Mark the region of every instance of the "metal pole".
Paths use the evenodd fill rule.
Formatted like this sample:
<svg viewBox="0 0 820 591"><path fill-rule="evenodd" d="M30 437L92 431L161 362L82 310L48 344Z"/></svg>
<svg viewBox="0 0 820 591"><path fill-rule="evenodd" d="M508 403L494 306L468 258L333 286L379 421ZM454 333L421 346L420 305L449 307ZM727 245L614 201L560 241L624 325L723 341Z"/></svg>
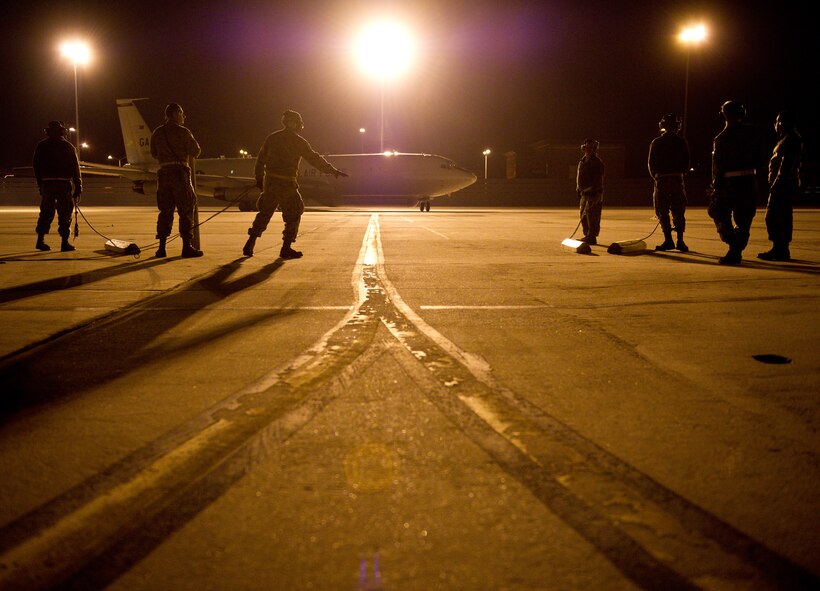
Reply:
<svg viewBox="0 0 820 591"><path fill-rule="evenodd" d="M689 76L690 56L691 50L687 45L686 61L685 80L684 111L683 114L682 135L683 139L686 139L686 135L688 116L688 90Z"/></svg>
<svg viewBox="0 0 820 591"><path fill-rule="evenodd" d="M384 83L382 80L381 89L381 105L380 128L380 153L384 153Z"/></svg>
<svg viewBox="0 0 820 591"><path fill-rule="evenodd" d="M75 136L76 144L75 148L77 155L78 161L81 160L80 147L81 142L80 137L80 132L78 110L78 91L77 68L76 58L73 60L74 74L75 105Z"/></svg>
<svg viewBox="0 0 820 591"><path fill-rule="evenodd" d="M486 153L484 156L484 180L486 181L488 177L488 156Z"/></svg>

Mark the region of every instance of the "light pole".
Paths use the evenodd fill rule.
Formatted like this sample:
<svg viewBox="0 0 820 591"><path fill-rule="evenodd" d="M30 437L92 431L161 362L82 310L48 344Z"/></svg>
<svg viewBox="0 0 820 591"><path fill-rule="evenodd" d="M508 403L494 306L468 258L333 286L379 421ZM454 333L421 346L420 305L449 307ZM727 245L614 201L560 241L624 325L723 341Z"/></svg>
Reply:
<svg viewBox="0 0 820 591"><path fill-rule="evenodd" d="M685 92L684 95L684 104L682 128L682 137L686 139L686 133L688 117L688 95L689 77L690 57L692 45L697 45L704 41L706 37L706 28L702 23L684 28L679 35L678 40L686 46Z"/></svg>
<svg viewBox="0 0 820 591"><path fill-rule="evenodd" d="M75 123L76 149L78 160L81 160L80 148L81 144L80 139L79 116L78 97L78 87L77 64L87 64L90 60L90 50L87 44L81 41L76 40L65 42L61 45L60 49L63 56L71 60L73 65L74 76L75 112Z"/></svg>
<svg viewBox="0 0 820 591"><path fill-rule="evenodd" d="M488 148L482 152L484 156L484 180L486 181L488 177L488 157L491 153L491 150Z"/></svg>
<svg viewBox="0 0 820 591"><path fill-rule="evenodd" d="M414 49L414 43L408 30L400 24L390 21L379 21L370 24L360 32L354 44L355 58L364 72L378 80L380 85L380 153L384 152L385 87L387 83L399 77L408 69L413 59Z"/></svg>
<svg viewBox="0 0 820 591"><path fill-rule="evenodd" d="M111 161L116 160L117 160L119 168L120 167L122 167L122 162L127 158L125 157L119 158L113 157L115 156L108 154L107 159Z"/></svg>
<svg viewBox="0 0 820 591"><path fill-rule="evenodd" d="M366 131L367 130L363 127L362 126L359 130L360 136L360 141L361 153L364 154L364 135Z"/></svg>

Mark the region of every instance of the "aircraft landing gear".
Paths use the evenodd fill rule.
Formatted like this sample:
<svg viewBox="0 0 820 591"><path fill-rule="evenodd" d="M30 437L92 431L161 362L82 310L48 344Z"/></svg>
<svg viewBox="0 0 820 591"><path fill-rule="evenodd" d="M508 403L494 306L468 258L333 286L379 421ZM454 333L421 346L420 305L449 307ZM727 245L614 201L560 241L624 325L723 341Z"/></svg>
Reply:
<svg viewBox="0 0 820 591"><path fill-rule="evenodd" d="M430 201L428 200L421 200L423 201L419 201L419 210L423 212L426 211L430 212Z"/></svg>

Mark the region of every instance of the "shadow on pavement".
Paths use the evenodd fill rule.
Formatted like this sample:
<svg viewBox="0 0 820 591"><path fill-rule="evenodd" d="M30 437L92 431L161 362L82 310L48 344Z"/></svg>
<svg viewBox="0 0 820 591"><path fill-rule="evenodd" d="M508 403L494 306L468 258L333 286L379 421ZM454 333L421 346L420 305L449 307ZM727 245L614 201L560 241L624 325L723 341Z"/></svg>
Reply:
<svg viewBox="0 0 820 591"><path fill-rule="evenodd" d="M178 288L148 299L21 354L12 356L0 364L0 382L3 386L0 402L0 424L22 410L64 399L123 376L151 362L168 359L197 347L210 345L218 338L257 323L264 319L293 313L281 309L266 311L233 324L208 331L173 348L151 346L159 337L175 329L201 310L229 296L259 284L271 277L285 262L278 259L241 278L231 281L230 277L240 268L243 257L220 267L210 274L187 283ZM115 347L117 355L109 354Z"/></svg>

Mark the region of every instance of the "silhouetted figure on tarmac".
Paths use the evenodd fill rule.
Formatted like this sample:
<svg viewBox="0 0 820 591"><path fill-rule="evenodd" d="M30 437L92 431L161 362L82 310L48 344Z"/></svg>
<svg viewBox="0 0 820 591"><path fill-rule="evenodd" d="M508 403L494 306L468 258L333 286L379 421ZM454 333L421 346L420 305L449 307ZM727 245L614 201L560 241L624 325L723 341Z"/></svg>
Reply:
<svg viewBox="0 0 820 591"><path fill-rule="evenodd" d="M774 124L778 139L769 162L768 175L769 193L765 220L769 239L772 243L772 247L769 251L757 254L759 259L774 261L790 261L790 243L792 239L793 223L793 203L800 193L800 168L803 142L801 136L795 128L795 121L790 111L780 111Z"/></svg>
<svg viewBox="0 0 820 591"><path fill-rule="evenodd" d="M157 205L159 210L156 237L160 242L155 256L161 258L166 257L166 241L172 230L174 211L178 212L179 233L183 243L182 256L187 258L200 257L204 254L192 245L196 196L191 179L190 159L198 157L201 149L190 130L183 126L185 116L182 107L176 103L170 103L165 110L166 122L154 130L151 140L151 155L160 162L160 168L157 174Z"/></svg>
<svg viewBox="0 0 820 591"><path fill-rule="evenodd" d="M62 239L61 251L72 251L76 248L69 243L70 230L74 205L80 199L82 188L79 165L76 149L67 139L67 128L59 121L51 121L44 131L48 137L40 141L36 146L33 158L34 173L41 197L40 211L36 230L37 236L36 249L43 251L50 251L50 246L45 243L44 236L49 233L50 227L56 213L58 217L58 232Z"/></svg>
<svg viewBox="0 0 820 591"><path fill-rule="evenodd" d="M252 256L257 238L265 231L277 207L281 210L284 224L282 245L279 256L285 259L301 258L302 253L291 248L291 244L296 241L301 217L304 211L304 204L298 189L297 175L300 162L303 157L314 167L322 172L339 177L347 177L347 174L335 168L313 149L307 141L298 134L304 127L301 115L294 111L288 110L283 113L282 120L283 128L269 135L265 140L257 157L255 168L255 177L258 188L262 191L258 203L258 212L248 233L249 237L243 248L243 254L248 257Z"/></svg>
<svg viewBox="0 0 820 591"><path fill-rule="evenodd" d="M654 182L653 200L655 211L664 235L664 242L656 247L655 250L666 251L677 248L681 253L689 250L683 239L686 221L685 216L686 204L685 175L690 165L690 153L686 140L678 135L681 127L681 120L679 116L670 113L663 116L659 123L660 135L651 141L648 158L648 171ZM677 243L672 238L673 222L677 237ZM670 210L673 217L670 222Z"/></svg>
<svg viewBox="0 0 820 591"><path fill-rule="evenodd" d="M722 105L721 113L725 121L725 128L713 139L711 202L707 212L713 220L721 240L730 246L728 252L718 260L721 265L739 265L742 261L742 253L748 243L751 225L756 212L757 175L761 160L760 144L755 127L743 122L746 110L740 102L729 100Z"/></svg>
<svg viewBox="0 0 820 591"><path fill-rule="evenodd" d="M580 199L580 213L582 228L584 236L580 241L592 245L597 245L597 237L600 232L604 185L604 177L605 169L604 164L597 154L599 143L596 139L586 139L581 147L583 155L578 164L576 180L576 189Z"/></svg>

